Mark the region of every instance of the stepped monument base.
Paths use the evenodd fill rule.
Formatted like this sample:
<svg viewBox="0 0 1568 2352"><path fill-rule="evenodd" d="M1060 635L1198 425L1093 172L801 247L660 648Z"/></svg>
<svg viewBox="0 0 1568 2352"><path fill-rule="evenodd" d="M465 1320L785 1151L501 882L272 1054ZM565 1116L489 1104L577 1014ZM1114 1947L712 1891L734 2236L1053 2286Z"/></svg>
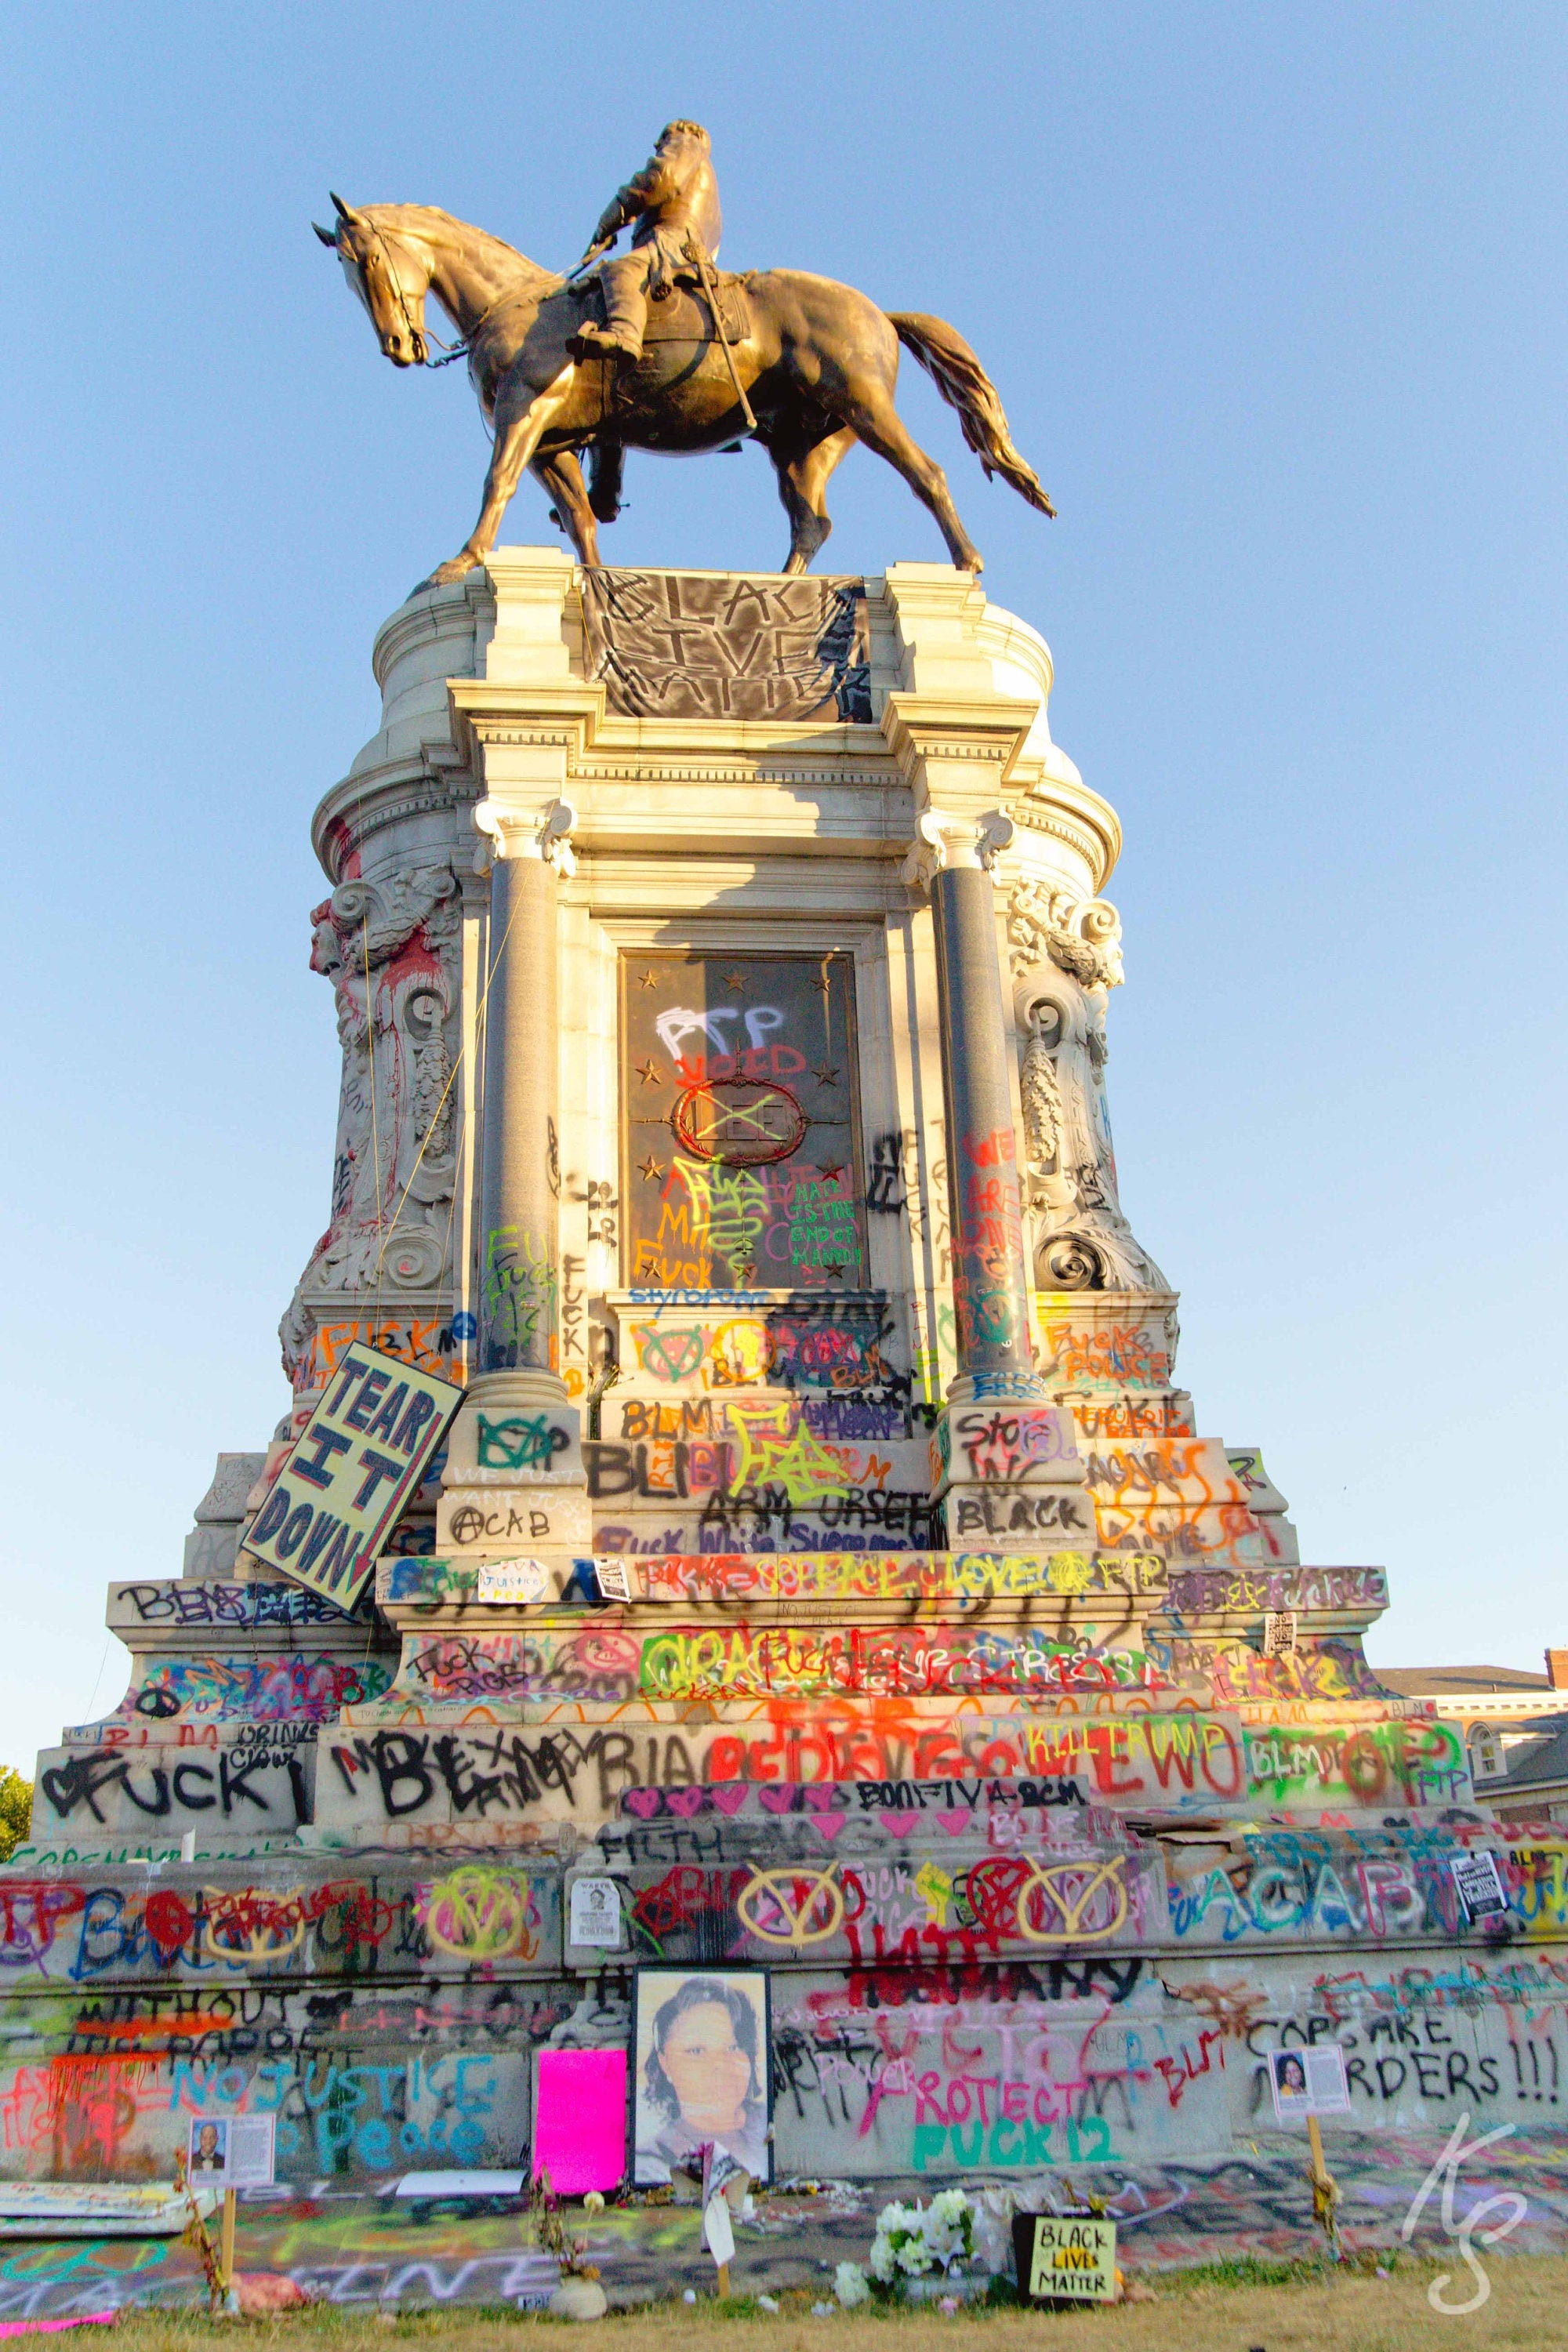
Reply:
<svg viewBox="0 0 1568 2352"><path fill-rule="evenodd" d="M1269 2053L1339 2046L1351 2111L1324 2130L1352 2229L1390 2242L1389 2179L1419 2178L1458 2119L1516 2131L1466 2182L1478 2189L1529 2147L1538 2186L1568 2119L1568 1855L1560 1831L1497 1822L1448 1725L1380 1687L1362 1641L1388 1602L1380 1568L1307 1564L1258 1449L1207 1433L1176 1376L1177 1297L1121 1212L1106 1104L1107 1003L1122 977L1115 816L1049 736L1047 646L961 572L904 563L872 580L578 570L554 551L516 547L399 608L375 642L383 724L315 814L328 894L312 914L311 965L331 983L344 1060L328 1221L281 1325L294 1404L268 1447L221 1457L178 1575L110 1585L109 1622L132 1655L124 1700L40 1757L31 1839L0 1876L5 2178L83 2185L172 2179L193 2119L268 2112L300 2235L247 2205L275 2263L342 2299L423 2294L415 2257L331 2233L329 2197L388 2198L392 2216L410 2176L526 2173L541 2148L681 2202L703 2140L731 2145L755 2183L736 2280L759 2284L864 2252L888 2183L971 2189L991 2267L1005 2265L1010 2211L1092 2190L1121 2215L1130 2260L1310 2243L1304 2132L1276 2127ZM445 1444L358 1589L310 1528L311 1412L354 1393L372 1478L404 1364L463 1391ZM695 2218L627 2204L591 2229L613 2303L703 2278ZM423 2268L431 2297L543 2299L554 2269L481 2209ZM582 2056L625 2053L625 2135L591 2141ZM112 2301L154 2291L105 2255L91 2291ZM280 1528L286 1570L247 1549Z"/></svg>

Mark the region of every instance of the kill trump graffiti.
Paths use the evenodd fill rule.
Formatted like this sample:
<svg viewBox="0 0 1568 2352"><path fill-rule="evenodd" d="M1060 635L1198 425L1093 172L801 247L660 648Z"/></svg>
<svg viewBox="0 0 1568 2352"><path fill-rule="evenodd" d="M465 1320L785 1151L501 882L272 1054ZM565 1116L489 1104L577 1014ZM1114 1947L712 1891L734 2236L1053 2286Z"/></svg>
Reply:
<svg viewBox="0 0 1568 2352"><path fill-rule="evenodd" d="M340 1360L325 1394L285 1461L246 1539L245 1549L258 1559L345 1609L353 1607L403 1508L416 1489L462 1397L463 1390L374 1349L355 1347Z"/></svg>

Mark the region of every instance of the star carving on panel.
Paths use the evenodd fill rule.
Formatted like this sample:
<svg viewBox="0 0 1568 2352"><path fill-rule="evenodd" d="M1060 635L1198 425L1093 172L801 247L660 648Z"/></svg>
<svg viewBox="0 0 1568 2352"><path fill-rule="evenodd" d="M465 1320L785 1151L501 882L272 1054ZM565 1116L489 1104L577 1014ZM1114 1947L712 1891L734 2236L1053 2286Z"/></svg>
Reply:
<svg viewBox="0 0 1568 2352"><path fill-rule="evenodd" d="M824 1261L824 1270L833 1279L842 1279L846 1271L846 1263L839 1261Z"/></svg>
<svg viewBox="0 0 1568 2352"><path fill-rule="evenodd" d="M637 1066L638 1075L646 1085L658 1085L660 1080L660 1073L651 1057L640 1065Z"/></svg>
<svg viewBox="0 0 1568 2352"><path fill-rule="evenodd" d="M651 1152L647 1158L639 1164L639 1171L645 1181L657 1180L662 1177L664 1172L662 1165Z"/></svg>
<svg viewBox="0 0 1568 2352"><path fill-rule="evenodd" d="M819 1171L820 1176L825 1182L833 1182L837 1181L844 1172L842 1164L824 1164Z"/></svg>
<svg viewBox="0 0 1568 2352"><path fill-rule="evenodd" d="M834 1086L837 1083L839 1074L837 1067L825 1063L814 1072L816 1082L821 1087Z"/></svg>
<svg viewBox="0 0 1568 2352"><path fill-rule="evenodd" d="M813 983L814 987L826 997L830 992L831 982L826 964Z"/></svg>
<svg viewBox="0 0 1568 2352"><path fill-rule="evenodd" d="M647 970L640 975L639 986L645 989L652 988L657 986L658 975L653 970Z"/></svg>
<svg viewBox="0 0 1568 2352"><path fill-rule="evenodd" d="M738 970L726 976L724 984L727 988L742 993L747 986L746 975Z"/></svg>

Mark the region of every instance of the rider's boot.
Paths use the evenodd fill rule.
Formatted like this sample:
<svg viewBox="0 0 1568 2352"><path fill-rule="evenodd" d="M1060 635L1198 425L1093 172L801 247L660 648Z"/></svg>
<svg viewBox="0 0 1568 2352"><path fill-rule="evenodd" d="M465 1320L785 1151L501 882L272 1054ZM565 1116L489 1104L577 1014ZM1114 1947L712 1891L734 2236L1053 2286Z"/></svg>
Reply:
<svg viewBox="0 0 1568 2352"><path fill-rule="evenodd" d="M607 314L605 327L592 321L582 326L572 340L580 351L593 354L619 354L635 362L643 357L643 334L647 320L646 261L641 256L626 256L605 265L600 274Z"/></svg>

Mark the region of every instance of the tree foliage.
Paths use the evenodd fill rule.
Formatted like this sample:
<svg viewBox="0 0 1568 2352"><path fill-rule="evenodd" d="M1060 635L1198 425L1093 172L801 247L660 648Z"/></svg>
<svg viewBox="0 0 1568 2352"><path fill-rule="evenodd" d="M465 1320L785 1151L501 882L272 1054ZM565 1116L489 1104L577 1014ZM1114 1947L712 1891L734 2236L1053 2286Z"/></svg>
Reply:
<svg viewBox="0 0 1568 2352"><path fill-rule="evenodd" d="M28 1833L34 1784L16 1770L7 1768L0 1770L0 1864L8 1861L17 1845Z"/></svg>

